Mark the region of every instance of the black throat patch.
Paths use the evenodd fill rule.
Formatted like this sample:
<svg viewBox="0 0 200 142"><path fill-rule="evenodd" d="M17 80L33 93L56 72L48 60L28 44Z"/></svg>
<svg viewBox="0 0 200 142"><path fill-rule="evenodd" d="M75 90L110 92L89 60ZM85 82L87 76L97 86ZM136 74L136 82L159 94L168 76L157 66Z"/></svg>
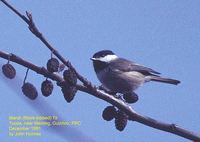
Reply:
<svg viewBox="0 0 200 142"><path fill-rule="evenodd" d="M108 66L108 63L96 60L94 62L93 60L93 64L95 72L98 73L100 71L104 69Z"/></svg>

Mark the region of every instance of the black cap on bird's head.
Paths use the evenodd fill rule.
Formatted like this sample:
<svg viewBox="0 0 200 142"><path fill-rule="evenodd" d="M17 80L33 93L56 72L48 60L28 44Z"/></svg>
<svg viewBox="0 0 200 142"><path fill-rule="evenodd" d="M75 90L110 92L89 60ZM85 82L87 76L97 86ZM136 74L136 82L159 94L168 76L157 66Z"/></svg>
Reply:
<svg viewBox="0 0 200 142"><path fill-rule="evenodd" d="M110 50L102 50L100 51L95 53L92 58L98 58L105 57L107 55L116 55Z"/></svg>
<svg viewBox="0 0 200 142"><path fill-rule="evenodd" d="M110 50L102 50L100 51L95 53L92 58L90 58L94 63L94 61L109 62L117 58L118 57L114 54L115 53Z"/></svg>
<svg viewBox="0 0 200 142"><path fill-rule="evenodd" d="M116 59L117 58L119 58L110 50L102 50L100 51L95 53L91 59L93 62L94 68L97 73L98 71L103 69L107 66L109 62Z"/></svg>

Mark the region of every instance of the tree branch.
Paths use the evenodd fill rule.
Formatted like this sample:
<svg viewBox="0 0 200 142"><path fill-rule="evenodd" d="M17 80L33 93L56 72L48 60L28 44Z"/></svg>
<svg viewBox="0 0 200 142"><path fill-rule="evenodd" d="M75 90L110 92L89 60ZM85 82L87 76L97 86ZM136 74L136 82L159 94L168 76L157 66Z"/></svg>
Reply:
<svg viewBox="0 0 200 142"><path fill-rule="evenodd" d="M117 107L122 110L128 114L130 120L135 121L154 128L168 132L172 133L191 140L196 141L200 141L200 136L195 134L180 127L174 124L169 124L161 122L146 116L143 116L136 112L127 104L121 100L116 98L111 95L108 94L103 91L99 90L96 90L95 92L89 89L85 86L77 84L76 86L78 90L89 94L98 98L104 100L109 103ZM32 70L39 74L44 75L42 76L47 77L57 82L62 82L65 80L57 74L51 73L46 69L43 67L39 67L27 61L26 61L19 57L14 54L8 54L4 52L0 51L0 57L12 61L16 63Z"/></svg>
<svg viewBox="0 0 200 142"><path fill-rule="evenodd" d="M38 29L33 21L32 16L30 13L26 12L26 16L25 16L21 14L17 10L4 0L1 0L4 4L20 17L21 19L27 23L31 32L44 43L49 50L64 64L70 69L74 71L76 74L78 78L83 84L83 85L76 84L77 89L83 92L85 92L100 99L104 100L109 103L117 107L122 110L128 115L130 120L135 121L148 126L164 131L172 133L185 138L188 139L195 141L200 141L200 136L189 131L185 129L181 128L174 124L169 124L161 122L158 121L149 117L143 116L133 110L132 107L127 104L121 100L116 98L113 96L108 94L103 91L99 90L93 85L85 78L79 74L69 61L65 60L58 52L55 48L53 48ZM10 59L10 61L16 62L16 63L28 68L38 73L55 81L60 82L64 81L63 78L58 75L51 73L43 67L39 67L29 62L24 60L17 56L13 54L8 54L1 51L0 52L0 57L6 59Z"/></svg>
<svg viewBox="0 0 200 142"><path fill-rule="evenodd" d="M66 59L62 57L54 47L53 49L53 47L46 39L38 29L35 24L32 17L31 13L30 13L26 11L26 16L21 14L20 12L19 12L5 0L0 0L15 13L25 22L27 23L29 27L28 27L31 32L44 43L49 50L65 65L76 73L77 76L80 81L83 82L84 85L92 89L93 87L89 81L78 73L69 61L65 60Z"/></svg>

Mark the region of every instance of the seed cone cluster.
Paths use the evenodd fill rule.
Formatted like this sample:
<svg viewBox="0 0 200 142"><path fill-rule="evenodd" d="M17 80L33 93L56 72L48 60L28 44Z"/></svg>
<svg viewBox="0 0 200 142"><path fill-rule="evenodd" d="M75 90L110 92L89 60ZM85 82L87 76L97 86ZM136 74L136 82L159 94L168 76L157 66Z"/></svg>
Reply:
<svg viewBox="0 0 200 142"><path fill-rule="evenodd" d="M115 119L115 126L117 130L122 131L123 131L127 124L128 120L128 115L124 112L122 110L118 110L113 106L107 106L103 111L102 115L103 119L107 121L111 121L111 120Z"/></svg>
<svg viewBox="0 0 200 142"><path fill-rule="evenodd" d="M127 124L128 120L129 119L127 114L123 111L119 109L118 111L114 106L109 106L107 107L106 107L103 111L102 115L103 119L107 121L111 121L114 117L115 128L119 131L123 131L125 128ZM129 93L123 94L123 99L121 98L119 98L128 103L134 103L138 101L138 99L139 99L137 94L133 92L131 93Z"/></svg>
<svg viewBox="0 0 200 142"><path fill-rule="evenodd" d="M53 84L50 80L46 80L42 82L41 87L41 91L43 95L43 96L47 97L51 95L53 90Z"/></svg>
<svg viewBox="0 0 200 142"><path fill-rule="evenodd" d="M6 65L5 63L2 67L2 71L3 73L7 78L12 79L16 76L16 70L15 69L11 64L7 63Z"/></svg>
<svg viewBox="0 0 200 142"><path fill-rule="evenodd" d="M23 84L22 89L23 94L29 98L29 99L34 100L37 98L38 94L37 90L34 85L28 82L27 82Z"/></svg>

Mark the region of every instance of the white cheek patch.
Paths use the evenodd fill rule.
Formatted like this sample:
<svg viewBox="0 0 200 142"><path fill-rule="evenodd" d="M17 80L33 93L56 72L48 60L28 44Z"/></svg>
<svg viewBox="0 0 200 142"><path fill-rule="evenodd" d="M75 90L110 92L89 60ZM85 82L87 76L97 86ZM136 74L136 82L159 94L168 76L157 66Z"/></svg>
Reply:
<svg viewBox="0 0 200 142"><path fill-rule="evenodd" d="M98 58L99 61L105 62L109 62L114 60L118 58L116 55L107 55L104 57Z"/></svg>

